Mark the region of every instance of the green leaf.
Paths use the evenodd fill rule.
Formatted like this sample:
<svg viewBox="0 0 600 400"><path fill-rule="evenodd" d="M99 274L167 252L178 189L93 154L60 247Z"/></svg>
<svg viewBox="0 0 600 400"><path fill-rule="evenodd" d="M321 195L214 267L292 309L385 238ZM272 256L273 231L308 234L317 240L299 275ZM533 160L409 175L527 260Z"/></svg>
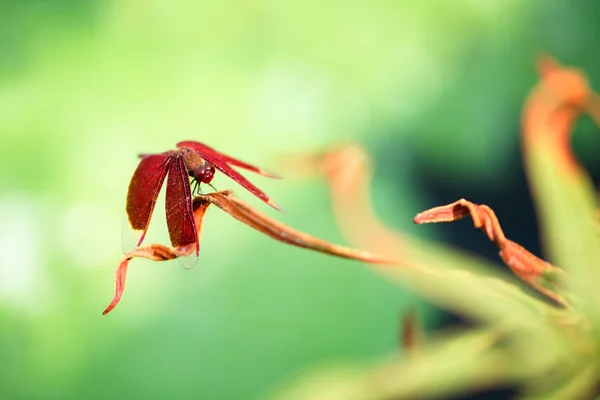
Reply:
<svg viewBox="0 0 600 400"><path fill-rule="evenodd" d="M513 380L512 373L509 369L509 361L506 354L493 348L502 335L500 331L484 330L454 335L413 354L411 357L395 358L374 366L361 369L333 369L317 372L297 386L277 394L273 398L281 400L313 400L326 399L337 400L407 399L463 393L480 388Z"/></svg>
<svg viewBox="0 0 600 400"><path fill-rule="evenodd" d="M541 146L531 149L527 157L528 171L540 219L544 247L552 263L566 270L571 277L569 283L573 291L581 300L581 308L593 322L596 327L600 327L600 291L597 286L600 281L600 247L599 236L594 224L594 214L596 206L596 195L589 177L583 173L565 170L557 161L557 155L548 147Z"/></svg>
<svg viewBox="0 0 600 400"><path fill-rule="evenodd" d="M551 389L546 391L540 391L534 394L522 397L528 400L566 400L591 398L590 395L596 391L597 379L599 372L597 360L594 360L578 366L577 371L572 371L572 376L565 381L559 383L559 385L553 385Z"/></svg>
<svg viewBox="0 0 600 400"><path fill-rule="evenodd" d="M504 320L543 321L550 314L561 314L565 311L556 308L526 293L517 283L517 279L511 274L503 271L476 257L439 244L411 242L411 248L407 263L420 267L416 269L378 267L379 270L443 308L451 310L466 317L493 323Z"/></svg>

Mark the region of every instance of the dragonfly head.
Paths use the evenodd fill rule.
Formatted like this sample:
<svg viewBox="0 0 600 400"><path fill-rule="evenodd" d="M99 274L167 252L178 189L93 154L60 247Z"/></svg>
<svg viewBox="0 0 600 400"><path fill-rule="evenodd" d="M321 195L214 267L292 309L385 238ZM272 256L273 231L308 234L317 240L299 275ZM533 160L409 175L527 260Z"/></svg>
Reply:
<svg viewBox="0 0 600 400"><path fill-rule="evenodd" d="M198 181L204 183L209 184L212 180L214 176L215 170L214 166L208 162L204 162L204 163L200 165L194 170L189 172L190 176L191 176Z"/></svg>
<svg viewBox="0 0 600 400"><path fill-rule="evenodd" d="M209 184L212 180L215 172L214 166L206 161L197 153L193 149L183 148L180 151L188 174L198 182Z"/></svg>

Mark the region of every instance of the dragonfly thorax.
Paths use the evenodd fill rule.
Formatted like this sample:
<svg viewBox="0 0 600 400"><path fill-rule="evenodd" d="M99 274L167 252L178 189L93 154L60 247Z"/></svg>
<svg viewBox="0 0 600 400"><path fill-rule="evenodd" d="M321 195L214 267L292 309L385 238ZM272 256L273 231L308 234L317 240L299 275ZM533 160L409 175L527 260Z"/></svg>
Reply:
<svg viewBox="0 0 600 400"><path fill-rule="evenodd" d="M215 172L214 166L203 159L197 153L186 148L182 148L181 152L188 174L198 182L209 184L212 180Z"/></svg>

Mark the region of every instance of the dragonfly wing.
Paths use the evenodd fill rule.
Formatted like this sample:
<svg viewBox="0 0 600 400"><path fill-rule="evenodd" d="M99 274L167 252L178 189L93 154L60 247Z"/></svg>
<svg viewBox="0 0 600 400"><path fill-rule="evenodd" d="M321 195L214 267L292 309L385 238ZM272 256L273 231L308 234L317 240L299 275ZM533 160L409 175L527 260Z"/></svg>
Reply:
<svg viewBox="0 0 600 400"><path fill-rule="evenodd" d="M169 169L166 194L166 217L171 243L174 248L189 246L195 244L190 255L177 258L185 268L191 268L197 263L199 252L199 241L193 213L192 202L192 197L189 180L182 156L174 157Z"/></svg>
<svg viewBox="0 0 600 400"><path fill-rule="evenodd" d="M129 253L141 245L147 231L155 204L170 165L172 158L166 154L144 155L131 179L128 191L126 206L126 217L123 227L123 250L125 254Z"/></svg>
<svg viewBox="0 0 600 400"><path fill-rule="evenodd" d="M193 141L178 142L177 147L186 147L195 150L202 158L206 157L215 160L219 160L223 163L226 163L268 177L279 179L282 178L278 175L253 165L244 162L240 160L222 153L202 143Z"/></svg>
<svg viewBox="0 0 600 400"><path fill-rule="evenodd" d="M236 165L241 167L241 164L252 167L252 171L268 176L272 176L261 172L262 170L226 156L201 143L190 141L185 141L177 144L178 147L188 148L198 153L203 159L211 164L216 168L259 198L277 210L281 208L265 193L259 189L242 175L231 167L229 164Z"/></svg>

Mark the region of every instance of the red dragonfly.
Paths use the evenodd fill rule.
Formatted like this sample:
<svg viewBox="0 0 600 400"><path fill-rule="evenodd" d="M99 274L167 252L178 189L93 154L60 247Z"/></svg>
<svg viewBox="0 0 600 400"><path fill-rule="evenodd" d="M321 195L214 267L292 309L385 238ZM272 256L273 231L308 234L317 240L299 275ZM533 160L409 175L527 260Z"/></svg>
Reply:
<svg viewBox="0 0 600 400"><path fill-rule="evenodd" d="M189 176L193 179L195 193L199 188L201 183L211 184L216 168L275 209L281 210L277 204L232 167L239 167L268 177L279 178L274 174L221 153L201 143L193 141L184 141L177 144L178 149L151 155L141 155L141 161L134 173L129 186L126 205L127 219L128 223L124 225L123 250L127 254L136 249L142 244L150 222L151 216L164 180L168 176L166 192L166 219L172 246L176 248L188 247L190 256L179 257L180 263L187 268L193 267L197 262L199 253L199 240L192 208L193 192L190 186Z"/></svg>

